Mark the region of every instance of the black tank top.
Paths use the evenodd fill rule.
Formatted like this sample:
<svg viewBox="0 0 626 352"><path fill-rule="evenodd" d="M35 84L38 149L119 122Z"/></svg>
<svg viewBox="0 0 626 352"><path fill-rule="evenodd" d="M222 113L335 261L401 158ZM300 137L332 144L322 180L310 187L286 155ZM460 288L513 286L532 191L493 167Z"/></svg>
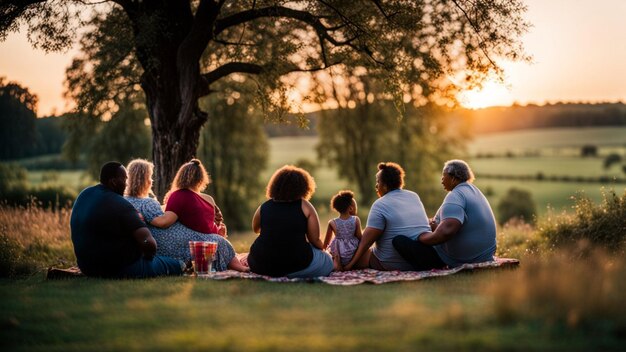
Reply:
<svg viewBox="0 0 626 352"><path fill-rule="evenodd" d="M260 235L251 246L248 261L252 272L259 274L277 277L302 270L309 266L313 258L312 250L306 238L307 226L307 219L302 210L302 200L287 202L277 202L270 199L261 205L260 213L261 225Z"/></svg>

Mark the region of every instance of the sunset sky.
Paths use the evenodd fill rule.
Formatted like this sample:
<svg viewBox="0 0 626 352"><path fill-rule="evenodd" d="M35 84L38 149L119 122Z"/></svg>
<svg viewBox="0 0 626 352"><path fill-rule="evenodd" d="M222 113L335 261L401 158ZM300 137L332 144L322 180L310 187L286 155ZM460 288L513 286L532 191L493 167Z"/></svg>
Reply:
<svg viewBox="0 0 626 352"><path fill-rule="evenodd" d="M483 92L469 92L460 98L465 106L475 108L496 105L510 105L515 102L522 104L532 103L543 104L547 102L568 101L598 102L603 101L626 101L626 0L526 0L528 7L526 17L534 26L523 38L528 53L534 56L534 63L503 63L506 74L506 84L487 83ZM60 114L68 109L68 105L63 99L62 95L65 70L76 53L76 49L63 53L45 53L31 48L24 32L9 36L0 46L0 75L11 81L17 81L39 97L38 115L43 116L55 113Z"/></svg>

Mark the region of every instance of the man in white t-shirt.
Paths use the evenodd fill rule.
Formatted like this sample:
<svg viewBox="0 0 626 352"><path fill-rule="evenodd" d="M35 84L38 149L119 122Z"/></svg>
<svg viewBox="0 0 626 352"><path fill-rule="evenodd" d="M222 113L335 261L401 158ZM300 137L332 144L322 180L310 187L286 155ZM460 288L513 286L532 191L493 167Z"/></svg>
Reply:
<svg viewBox="0 0 626 352"><path fill-rule="evenodd" d="M371 207L366 226L361 241L353 258L344 268L345 270L367 268L371 268L379 270L414 270L413 266L402 257L393 246L392 241L397 236L403 235L415 241L419 235L431 230L424 207L418 195L414 192L403 189L405 172L400 165L390 162L378 164L378 171L376 175L376 190L380 198L375 201ZM373 243L377 243L375 247L370 249Z"/></svg>

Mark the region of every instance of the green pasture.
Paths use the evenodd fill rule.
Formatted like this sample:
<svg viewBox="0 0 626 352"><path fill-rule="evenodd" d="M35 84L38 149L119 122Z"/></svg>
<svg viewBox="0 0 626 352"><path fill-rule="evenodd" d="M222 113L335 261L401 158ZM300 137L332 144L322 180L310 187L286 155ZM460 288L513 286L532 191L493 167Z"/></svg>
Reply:
<svg viewBox="0 0 626 352"><path fill-rule="evenodd" d="M583 158L578 156L552 155L551 156L525 157L474 158L468 160L476 174L533 175L542 172L544 176L625 177L619 166L615 165L609 170L603 169L603 158ZM560 128L526 131L510 132L480 136L467 146L470 151L490 146L496 150L504 150L509 146L517 148L536 148L571 147L577 150L584 144L613 145L622 141L626 146L626 128L599 128L567 129ZM597 201L602 200L602 189L614 188L620 195L626 185L610 183L591 183L532 181L483 179L479 177L475 184L485 192L494 208L508 189L514 187L527 190L531 193L537 206L538 216L546 215L549 206L556 211L570 211L573 204L572 197L580 192ZM264 175L268 178L275 169L285 164L294 163L301 159L316 161L315 146L318 141L318 137L284 137L270 139L270 166ZM338 178L334 170L324 165L318 165L314 173L318 188L314 198L327 199L338 190L346 187L353 188L348 182ZM320 218L325 218L334 215L321 210ZM434 183L432 187L441 188L440 183ZM365 211L367 205L361 205ZM360 211L360 215L366 214Z"/></svg>
<svg viewBox="0 0 626 352"><path fill-rule="evenodd" d="M270 139L270 153L268 166L263 175L264 180L269 180L269 178L275 170L286 164L295 164L302 160L306 160L315 164L316 168L311 173L315 179L317 187L314 198L329 199L339 190L351 187L349 182L338 178L337 173L334 169L317 161L317 154L315 148L318 142L318 137L314 136L303 136L301 137L282 137Z"/></svg>
<svg viewBox="0 0 626 352"><path fill-rule="evenodd" d="M80 170L33 170L28 172L28 181L30 185L47 184L66 185L71 188L79 191L84 187L88 185L94 184L95 181L89 176L86 175L84 171Z"/></svg>
<svg viewBox="0 0 626 352"><path fill-rule="evenodd" d="M533 129L487 134L477 136L469 145L468 151L472 155L479 153L502 153L508 151L516 151L551 150L555 148L574 148L578 154L582 145L593 145L604 148L622 148L626 147L626 127L589 127L587 128L553 128Z"/></svg>
<svg viewBox="0 0 626 352"><path fill-rule="evenodd" d="M579 176L588 177L594 177L625 178L626 174L621 169L621 165L614 165L608 169L604 169L603 164L603 158L587 158L568 156L544 156L540 157L519 157L509 158L505 157L497 158L474 158L469 160L472 168L477 175L483 174L488 175L529 175L534 176L540 173L546 177L553 176L564 176L575 177Z"/></svg>
<svg viewBox="0 0 626 352"><path fill-rule="evenodd" d="M603 152L612 148L619 151L626 145L626 128L618 127L609 128L555 128L518 131L481 135L467 145L471 155L479 152L504 153L511 150L540 152L540 156L526 157L515 157L475 158L469 159L470 164L478 175L493 175L497 174L512 175L534 175L541 173L545 176L626 177L618 164L607 170L603 169L603 157L583 158L578 156L581 146L586 144L597 145ZM317 203L323 225L333 214L326 205L331 197L340 189L355 189L348 180L339 179L335 170L318 162L315 148L319 138L311 135L302 137L283 137L270 139L270 157L267 169L262 172L261 176L265 183L276 169L286 164L294 164L305 160L316 165L312 172L317 184L317 190L312 199ZM488 196L494 208L500 198L511 187L523 188L531 192L536 203L539 215L544 215L549 205L558 210L569 210L572 203L570 197L582 190L593 199L597 200L601 199L601 188L615 188L619 194L625 185L590 183L572 183L483 179L479 177L475 183L484 190L489 186L493 192L493 196ZM79 190L91 182L80 170L42 170L29 172L29 182L34 185L42 183L59 183ZM365 215L369 205L359 203L361 216ZM441 188L440 184L436 183L432 187Z"/></svg>
<svg viewBox="0 0 626 352"><path fill-rule="evenodd" d="M626 185L607 185L584 183L568 183L510 180L478 179L474 182L486 195L495 212L497 213L496 207L500 200L506 193L512 187L525 190L531 193L537 209L537 215L540 217L546 215L551 208L556 214L564 211L571 212L574 204L573 197L578 195L582 195L588 197L598 203L602 198L602 191L613 188L617 194L622 194L626 188Z"/></svg>
<svg viewBox="0 0 626 352"><path fill-rule="evenodd" d="M165 278L146 280L115 280L77 279L65 281L43 281L38 277L15 281L0 280L0 343L5 351L81 351L92 350L125 351L413 351L418 349L459 351L536 350L620 350L620 338L597 329L567 329L520 321L503 324L494 318L494 297L483 288L512 274L506 270L455 275L451 277L415 282L339 287L318 283L301 283L281 284L246 280L214 281L189 278Z"/></svg>

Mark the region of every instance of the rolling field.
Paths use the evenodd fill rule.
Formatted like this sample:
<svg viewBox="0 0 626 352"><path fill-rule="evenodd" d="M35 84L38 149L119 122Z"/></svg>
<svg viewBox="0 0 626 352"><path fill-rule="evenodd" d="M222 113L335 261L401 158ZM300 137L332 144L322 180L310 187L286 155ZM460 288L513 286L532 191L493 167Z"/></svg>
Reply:
<svg viewBox="0 0 626 352"><path fill-rule="evenodd" d="M620 147L626 147L626 127L590 127L586 128L556 128L534 129L480 135L468 145L468 152L473 155L479 153L498 153L510 150L530 150L560 148L576 148L579 152L579 147L586 144L609 148Z"/></svg>
<svg viewBox="0 0 626 352"><path fill-rule="evenodd" d="M486 193L491 193L489 200L494 207L509 188L514 187L529 190L532 194L540 216L546 213L547 205L558 211L569 210L572 204L571 197L581 191L596 201L601 200L601 188L614 188L619 195L623 192L625 185L609 183L573 183L508 180L500 180L485 178L480 179L480 175L535 175L541 172L544 176L625 177L620 165L615 165L607 171L603 167L603 155L609 152L618 152L623 154L626 143L626 128L557 128L519 131L481 135L467 145L470 156L479 153L492 153L498 155L513 151L522 155L530 150L539 156L479 158L467 159L478 176L476 183ZM276 169L286 164L294 164L304 159L317 165L312 172L317 184L317 189L312 201L324 204L340 189L356 189L347 181L339 179L334 169L318 163L315 149L318 137L283 137L270 139L270 159L267 169L260 174L265 183ZM65 171L43 170L29 172L29 182L34 185L44 182L61 184L79 190L89 184L90 180L83 177L82 171ZM584 158L580 157L580 147L587 144L596 145L599 150L600 157ZM325 207L318 206L323 225L333 214ZM362 210L359 215L365 216L369 205L359 204ZM436 183L432 187L440 188L440 184ZM491 188L491 192L486 192L487 188Z"/></svg>
<svg viewBox="0 0 626 352"><path fill-rule="evenodd" d="M510 148L516 148L521 151L531 149L542 151L547 147L549 156L501 158L473 158L468 161L476 174L535 175L540 172L547 176L625 177L620 166L615 165L609 170L603 169L603 157L587 158L571 155L554 155L554 148L570 148L579 154L581 145L592 144L602 147L607 146L626 145L626 128L594 128L566 129L560 128L511 132L480 136L468 145L469 151L488 150L495 152L504 152ZM622 184L606 183L566 183L560 182L483 179L477 178L476 183L486 194L489 187L492 194L488 197L494 209L508 189L514 187L530 191L537 206L538 216L545 215L549 206L558 212L571 210L573 196L581 192L598 202L602 197L602 188L614 188L618 194L622 193L626 186ZM288 163L294 163L301 158L316 161L315 147L318 137L283 137L270 139L270 166L266 174L268 179L274 169ZM328 198L338 190L346 187L353 188L348 182L338 179L334 170L324 166L319 166L313 174L316 180L318 189L314 197ZM441 188L437 182L433 187ZM359 213L364 217L364 211Z"/></svg>

